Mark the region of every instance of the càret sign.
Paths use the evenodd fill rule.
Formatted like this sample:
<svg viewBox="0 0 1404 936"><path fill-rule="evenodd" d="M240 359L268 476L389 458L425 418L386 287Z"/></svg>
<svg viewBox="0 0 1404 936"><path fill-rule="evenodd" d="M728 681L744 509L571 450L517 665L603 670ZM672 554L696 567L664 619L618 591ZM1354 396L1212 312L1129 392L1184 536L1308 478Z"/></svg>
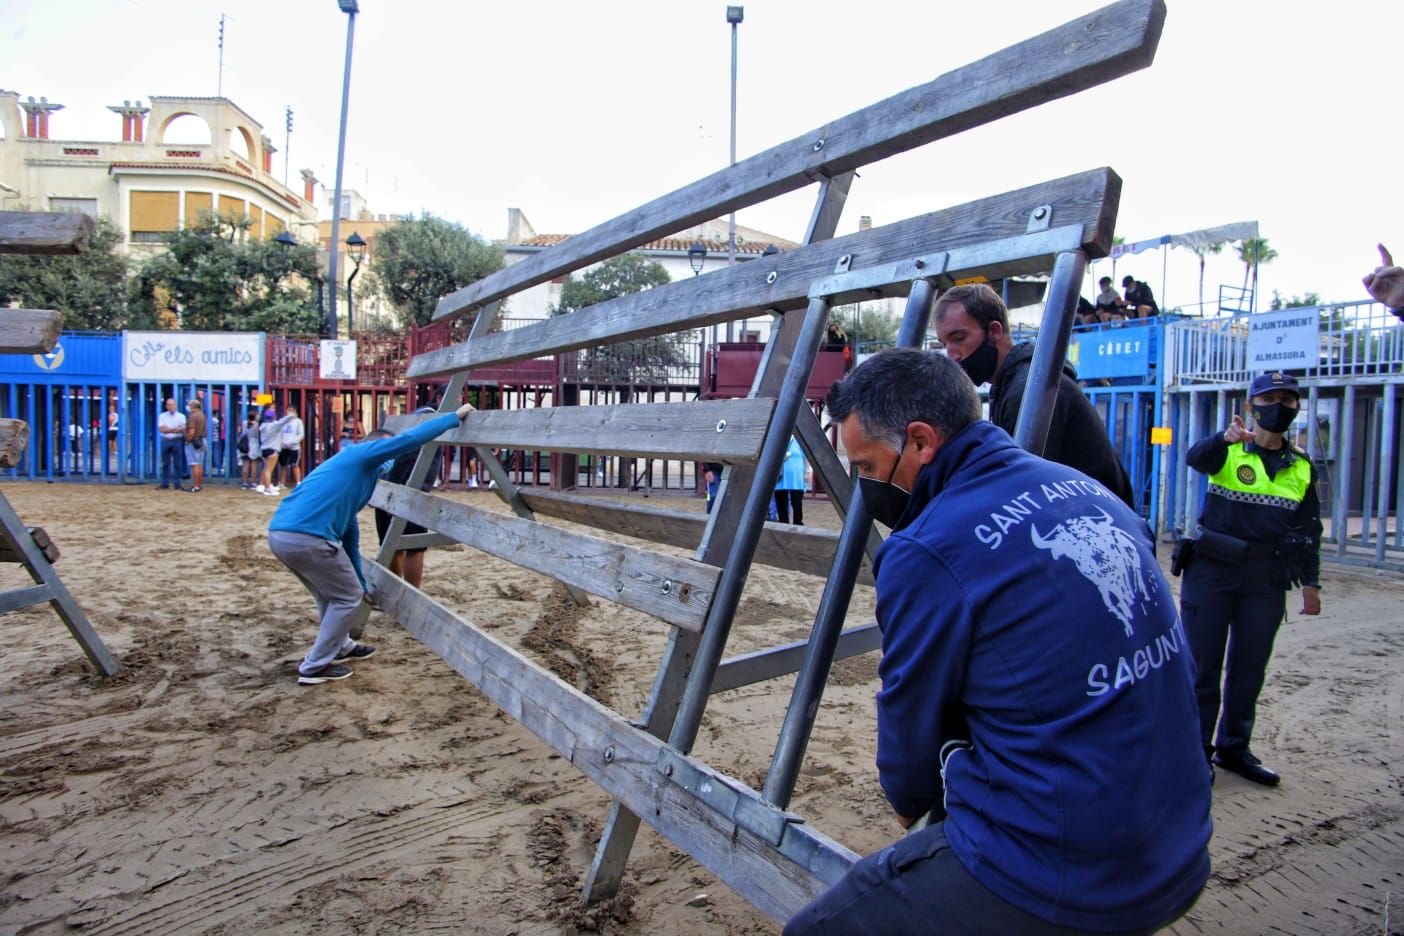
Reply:
<svg viewBox="0 0 1404 936"><path fill-rule="evenodd" d="M1253 373L1291 368L1316 367L1320 362L1320 310L1287 309L1279 311L1252 315L1248 319L1247 369Z"/></svg>
<svg viewBox="0 0 1404 936"><path fill-rule="evenodd" d="M206 383L262 383L264 335L260 333L213 333L166 331L129 331L123 333L122 363L123 379L129 382L152 381L188 381Z"/></svg>

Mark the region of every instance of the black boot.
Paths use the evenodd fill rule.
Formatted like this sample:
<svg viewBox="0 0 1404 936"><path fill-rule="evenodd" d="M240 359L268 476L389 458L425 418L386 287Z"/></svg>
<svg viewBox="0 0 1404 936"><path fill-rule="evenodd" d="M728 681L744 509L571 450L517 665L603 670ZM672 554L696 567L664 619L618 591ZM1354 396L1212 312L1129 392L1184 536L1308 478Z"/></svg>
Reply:
<svg viewBox="0 0 1404 936"><path fill-rule="evenodd" d="M1213 762L1224 769L1237 774L1252 782L1267 786L1274 787L1280 784L1281 778L1279 774L1262 765L1261 761L1245 748L1237 750L1219 750L1213 758Z"/></svg>

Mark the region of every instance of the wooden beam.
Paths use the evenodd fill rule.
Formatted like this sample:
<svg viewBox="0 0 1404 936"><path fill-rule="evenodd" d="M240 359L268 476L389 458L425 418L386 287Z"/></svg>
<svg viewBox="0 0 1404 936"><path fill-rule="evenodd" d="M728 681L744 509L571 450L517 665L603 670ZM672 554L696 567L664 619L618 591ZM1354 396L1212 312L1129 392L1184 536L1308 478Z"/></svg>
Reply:
<svg viewBox="0 0 1404 936"><path fill-rule="evenodd" d="M0 354L28 354L47 353L53 350L62 327L63 318L60 312L44 310L14 309L0 309Z"/></svg>
<svg viewBox="0 0 1404 936"><path fill-rule="evenodd" d="M439 443L560 452L617 454L628 456L736 463L755 461L774 405L774 399L736 399L730 400L588 406L547 407L515 410L474 411L460 426L436 438ZM410 414L391 417L385 422L392 431L400 432L430 417Z"/></svg>
<svg viewBox="0 0 1404 936"><path fill-rule="evenodd" d="M693 550L701 541L707 522L706 514L641 506L607 498L581 496L558 492L533 490L522 492L522 497L530 509L536 513L632 537ZM767 522L757 548L755 562L772 567L787 569L821 577L829 575L838 536L838 532ZM871 571L865 567L858 580L862 584L872 585Z"/></svg>
<svg viewBox="0 0 1404 936"><path fill-rule="evenodd" d="M28 532L34 544L50 564L56 563L61 557L60 550L43 528L39 527L29 527ZM15 548L0 536L0 563L15 563L24 562L26 558L23 552Z"/></svg>
<svg viewBox="0 0 1404 936"><path fill-rule="evenodd" d="M37 584L0 593L0 614L21 609L52 600L54 596L52 589L46 584Z"/></svg>
<svg viewBox="0 0 1404 936"><path fill-rule="evenodd" d="M842 877L859 856L803 823L762 803L754 791L687 758L440 605L375 563L365 570L383 607L397 622L509 714L625 806L772 918L783 922ZM682 774L706 778L704 784L688 786ZM758 833L756 827L779 829L773 840Z"/></svg>
<svg viewBox="0 0 1404 936"><path fill-rule="evenodd" d="M1154 58L1165 16L1164 0L1122 0L827 124L652 201L440 299L434 320L494 301L692 225L809 185L816 179L831 177L1102 83L1148 66Z"/></svg>
<svg viewBox="0 0 1404 936"><path fill-rule="evenodd" d="M0 254L53 255L68 255L81 253L86 248L95 228L94 220L86 214L67 212L38 212L0 211Z"/></svg>
<svg viewBox="0 0 1404 936"><path fill-rule="evenodd" d="M720 570L712 566L491 511L387 483L379 483L370 504L444 534L460 542L595 595L653 615L686 630L700 631L713 596Z"/></svg>
<svg viewBox="0 0 1404 936"><path fill-rule="evenodd" d="M799 672L809 641L806 639L729 658L721 662L711 688L712 694ZM843 631L840 635L834 656L835 661L881 649L881 632L875 621Z"/></svg>
<svg viewBox="0 0 1404 936"><path fill-rule="evenodd" d="M408 369L409 376L419 378L568 351L804 307L816 282L833 278L840 259L849 256L851 269L890 274L885 288L857 290L857 298L905 295L913 278L945 272L950 278L1048 272L1058 252L1080 247L1098 256L1109 250L1122 181L1113 171L1104 167L826 241L608 301L566 315L416 355ZM943 270L904 268L902 263L942 251ZM1047 205L1053 230L1028 232L1035 210ZM852 300L839 294L831 298L834 303Z"/></svg>
<svg viewBox="0 0 1404 936"><path fill-rule="evenodd" d="M0 418L0 468L15 467L19 465L27 449L29 438L29 424L23 420L7 418Z"/></svg>

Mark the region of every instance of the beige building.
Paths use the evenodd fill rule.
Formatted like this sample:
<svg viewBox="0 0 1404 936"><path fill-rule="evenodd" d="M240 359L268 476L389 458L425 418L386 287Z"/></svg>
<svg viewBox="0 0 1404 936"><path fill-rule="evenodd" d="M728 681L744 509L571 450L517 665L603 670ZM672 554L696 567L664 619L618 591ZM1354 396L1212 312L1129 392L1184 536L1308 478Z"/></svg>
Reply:
<svg viewBox="0 0 1404 936"><path fill-rule="evenodd" d="M202 211L234 218L247 216L252 224L247 236L269 238L286 229L301 241L313 242L316 236L315 179L303 172L304 192L294 192L271 175L271 161L275 148L259 123L227 98L151 97L149 106L125 101L108 107L114 114L114 131L121 127L121 140L60 140L51 135L51 121L62 105L0 89L0 203L7 208L81 212L109 217L123 234L126 248L137 255L159 248L164 234L193 224Z"/></svg>
<svg viewBox="0 0 1404 936"><path fill-rule="evenodd" d="M348 283L354 303L354 323L356 330L395 323L394 309L372 285L368 273L378 235L382 230L399 222L402 216L371 213L365 199L358 191L343 188L337 261L339 286L338 303L338 321L345 321ZM325 275L328 269L328 259L331 248L331 217L335 196L334 191L326 190L327 216L317 224L320 265ZM346 242L355 234L365 241L359 274Z"/></svg>

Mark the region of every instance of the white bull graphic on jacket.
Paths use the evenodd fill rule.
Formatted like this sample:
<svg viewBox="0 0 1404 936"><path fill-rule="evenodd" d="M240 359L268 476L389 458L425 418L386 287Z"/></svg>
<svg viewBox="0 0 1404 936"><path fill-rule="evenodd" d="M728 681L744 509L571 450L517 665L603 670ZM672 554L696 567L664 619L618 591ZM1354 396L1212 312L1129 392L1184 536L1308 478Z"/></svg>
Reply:
<svg viewBox="0 0 1404 936"><path fill-rule="evenodd" d="M1074 517L1057 524L1046 537L1038 531L1036 524L1031 527L1031 540L1036 547L1050 552L1055 559L1070 558L1084 577L1096 586L1107 609L1122 623L1127 636L1133 635L1132 616L1138 597L1148 602L1157 587L1153 576L1148 583L1142 567L1141 555L1133 538L1115 524L1111 515L1099 507L1100 518L1093 516Z"/></svg>

